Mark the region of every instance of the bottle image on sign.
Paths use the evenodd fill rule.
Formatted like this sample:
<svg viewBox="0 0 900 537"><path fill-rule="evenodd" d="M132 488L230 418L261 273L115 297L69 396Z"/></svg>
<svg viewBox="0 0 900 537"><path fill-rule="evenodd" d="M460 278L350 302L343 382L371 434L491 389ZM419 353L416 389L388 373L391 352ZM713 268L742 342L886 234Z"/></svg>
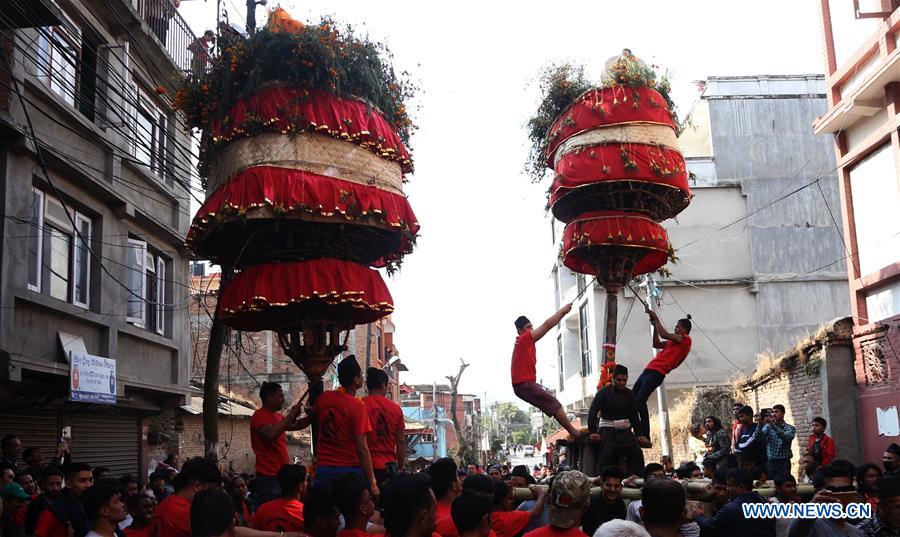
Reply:
<svg viewBox="0 0 900 537"><path fill-rule="evenodd" d="M79 374L78 367L76 364L73 368L72 381L72 386L74 390L78 390L80 382L79 381Z"/></svg>
<svg viewBox="0 0 900 537"><path fill-rule="evenodd" d="M114 395L116 394L116 390L115 377L113 374L110 374L109 379L109 384L110 394Z"/></svg>

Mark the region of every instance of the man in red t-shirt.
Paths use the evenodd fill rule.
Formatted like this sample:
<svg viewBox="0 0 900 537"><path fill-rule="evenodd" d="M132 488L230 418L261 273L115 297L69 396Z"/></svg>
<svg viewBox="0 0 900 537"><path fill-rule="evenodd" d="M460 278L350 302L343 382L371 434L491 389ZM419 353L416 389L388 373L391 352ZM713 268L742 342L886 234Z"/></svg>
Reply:
<svg viewBox="0 0 900 537"><path fill-rule="evenodd" d="M341 388L336 391L326 391L317 397L311 413L318 425L318 436L316 450L317 461L315 485L326 485L343 473L356 473L365 478L370 485L370 492L377 497L379 493L366 436L372 430L364 403L356 398L356 393L363 385L362 371L354 355L350 355L341 361L337 368L338 378Z"/></svg>
<svg viewBox="0 0 900 537"><path fill-rule="evenodd" d="M548 333L550 329L557 325L572 308L572 303L566 305L534 330L532 324L526 316L520 316L515 322L518 335L515 342L511 363L511 377L513 389L516 396L541 410L547 415L553 417L574 437L580 436L581 432L571 424L560 402L548 391L536 382L536 350L535 343Z"/></svg>
<svg viewBox="0 0 900 537"><path fill-rule="evenodd" d="M648 314L653 328L653 348L661 349L647 365L631 389L634 393L640 424L638 436L641 447L646 448L651 447L649 413L647 402L651 394L660 386L667 374L681 365L690 352L692 341L689 335L692 325L689 314L686 318L678 320L673 332L668 332L662 324L658 314L645 306L645 310Z"/></svg>
<svg viewBox="0 0 900 537"><path fill-rule="evenodd" d="M204 490L221 487L222 477L217 467L211 463L201 458L197 458L187 461L175 479L176 492L162 501L154 511L150 526L150 537L191 537L191 504L197 494Z"/></svg>
<svg viewBox="0 0 900 537"><path fill-rule="evenodd" d="M373 470L380 487L398 468L402 470L405 466L406 460L405 424L403 411L398 404L386 398L389 380L387 375L383 370L376 368L367 369L366 383L369 394L363 401L366 407L372 431L368 435L368 446L372 460Z"/></svg>
<svg viewBox="0 0 900 537"><path fill-rule="evenodd" d="M456 462L450 458L440 458L429 467L428 472L430 479L430 487L436 498L436 508L434 532L443 537L457 537L458 533L451 516L451 510L453 502L461 494L461 486Z"/></svg>
<svg viewBox="0 0 900 537"><path fill-rule="evenodd" d="M578 471L564 471L556 476L551 486L549 501L549 525L534 530L525 534L524 537L585 537L586 535L580 528L583 516L589 504L591 489L591 482L584 474Z"/></svg>
<svg viewBox="0 0 900 537"><path fill-rule="evenodd" d="M306 469L301 465L284 465L277 476L283 493L282 497L265 503L258 508L251 521L250 527L259 530L277 532L305 532L303 513L304 506L301 501L306 489Z"/></svg>
<svg viewBox="0 0 900 537"><path fill-rule="evenodd" d="M337 537L367 537L367 527L369 520L375 512L375 502L364 479L357 474L345 474L336 478L332 484L334 500L345 521L345 528L337 533Z"/></svg>
<svg viewBox="0 0 900 537"><path fill-rule="evenodd" d="M544 490L535 486L530 487L531 492L535 495L536 501L529 511L512 510L512 501L513 489L503 481L493 480L494 487L493 506L493 511L491 515L491 527L495 533L496 537L514 537L526 529L533 519L541 515L544 509L545 495Z"/></svg>
<svg viewBox="0 0 900 537"><path fill-rule="evenodd" d="M255 411L250 421L251 446L256 458L256 476L253 482L253 492L259 502L266 502L280 496L281 492L276 476L282 467L289 463L285 431L299 430L307 425L299 419L302 408L300 401L293 405L285 417L279 411L285 406L285 396L280 384L273 382L264 382L259 390L262 407Z"/></svg>

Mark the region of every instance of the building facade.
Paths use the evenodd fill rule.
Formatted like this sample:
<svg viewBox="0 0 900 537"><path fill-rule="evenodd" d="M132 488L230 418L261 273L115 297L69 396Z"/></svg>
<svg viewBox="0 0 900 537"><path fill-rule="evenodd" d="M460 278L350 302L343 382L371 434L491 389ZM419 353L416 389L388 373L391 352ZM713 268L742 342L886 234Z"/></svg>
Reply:
<svg viewBox="0 0 900 537"><path fill-rule="evenodd" d="M693 201L677 219L663 223L680 261L667 265L672 275L655 279L662 292L659 314L671 330L679 318L693 315L693 348L686 362L665 379L670 401L681 390L698 385L723 383L740 374L753 372L758 353L780 351L816 330L820 324L847 314L849 306L845 296L846 277L841 236L830 215L840 204L834 181L832 143L809 132L810 121L825 110L824 79L821 75L713 77L701 84L701 93L688 114L680 142L690 172ZM576 275L557 261L551 272L557 305L575 300L573 309L552 335L539 342L542 354L555 357L555 378L543 382L558 387L557 396L575 415L587 408L597 389L605 324L605 291L585 276ZM628 287L619 295L616 361L628 366L633 383L652 356L649 322L642 306ZM556 252L563 226L553 223Z"/></svg>
<svg viewBox="0 0 900 537"><path fill-rule="evenodd" d="M849 301L854 324L853 333L859 417L864 459L878 461L889 443L900 441L900 353L900 217L900 112L900 1L887 0L863 3L820 0L823 28L828 106L813 123L815 133L834 143L837 172L836 184L840 191L842 225L846 239L845 257L849 259Z"/></svg>
<svg viewBox="0 0 900 537"><path fill-rule="evenodd" d="M2 433L19 433L24 443L52 449L62 436L69 438L74 459L109 466L114 475L143 473L154 454L168 449L159 429L169 430L174 409L186 402L190 369L188 318L188 257L182 243L190 222L191 179L193 175L191 142L169 100L190 65L188 46L196 39L170 0L4 0L0 6L3 58L0 74L0 179L4 219L0 225L4 246L0 252L0 376L0 406L16 419L0 418ZM70 402L70 351L116 360L112 405Z"/></svg>

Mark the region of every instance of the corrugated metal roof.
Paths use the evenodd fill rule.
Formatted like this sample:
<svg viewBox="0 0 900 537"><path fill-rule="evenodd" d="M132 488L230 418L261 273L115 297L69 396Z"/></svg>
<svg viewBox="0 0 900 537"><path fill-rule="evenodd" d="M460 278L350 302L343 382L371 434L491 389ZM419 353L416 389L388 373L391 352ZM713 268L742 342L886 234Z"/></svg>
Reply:
<svg viewBox="0 0 900 537"><path fill-rule="evenodd" d="M232 401L227 400L225 401L220 401L218 409L218 414L235 417L251 417L255 413L253 409ZM203 406L203 398L192 396L190 404L179 407L186 412L193 415L201 415Z"/></svg>

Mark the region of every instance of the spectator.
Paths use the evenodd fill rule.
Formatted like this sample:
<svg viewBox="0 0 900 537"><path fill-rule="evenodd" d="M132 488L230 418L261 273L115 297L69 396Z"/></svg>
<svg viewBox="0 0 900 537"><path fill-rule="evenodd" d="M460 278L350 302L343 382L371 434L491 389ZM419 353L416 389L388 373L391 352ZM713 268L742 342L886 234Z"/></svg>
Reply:
<svg viewBox="0 0 900 537"><path fill-rule="evenodd" d="M312 537L335 537L340 525L340 514L334 503L329 488L314 485L307 496L303 508L303 515L306 533Z"/></svg>
<svg viewBox="0 0 900 537"><path fill-rule="evenodd" d="M626 506L621 496L623 487L622 482L625 476L620 468L616 466L607 466L600 471L602 493L598 496L592 497L588 509L585 513L582 522L582 530L589 535L593 535L600 526L613 519L625 519L627 511Z"/></svg>
<svg viewBox="0 0 900 537"><path fill-rule="evenodd" d="M873 509L874 516L858 525L858 529L867 537L889 537L900 535L900 476L890 476L881 478L877 483L878 497L877 509Z"/></svg>
<svg viewBox="0 0 900 537"><path fill-rule="evenodd" d="M799 503L799 498L797 491L797 485L794 476L787 475L775 479L776 495L770 499L770 503ZM775 522L775 533L776 537L787 537L790 524L793 518L785 517L778 517Z"/></svg>
<svg viewBox="0 0 900 537"><path fill-rule="evenodd" d="M710 460L704 460L702 464L703 477L709 479L713 479L717 471L717 462Z"/></svg>
<svg viewBox="0 0 900 537"><path fill-rule="evenodd" d="M225 491L214 488L206 489L197 492L191 503L187 522L191 529L190 536L195 537L230 537L234 535L236 514L233 501Z"/></svg>
<svg viewBox="0 0 900 537"><path fill-rule="evenodd" d="M784 421L785 407L779 403L772 407L771 418L762 426L761 437L766 447L766 465L767 475L773 479L790 474L790 462L792 455L791 444L796 434L796 429Z"/></svg>
<svg viewBox="0 0 900 537"><path fill-rule="evenodd" d="M137 494L129 497L126 503L132 520L131 524L124 528L125 537L150 537L150 526L153 514L157 506L156 500L151 496L144 494Z"/></svg>
<svg viewBox="0 0 900 537"><path fill-rule="evenodd" d="M857 501L861 503L869 503L874 511L878 505L877 482L883 475L881 470L875 463L867 463L856 469L855 477L858 494Z"/></svg>
<svg viewBox="0 0 900 537"><path fill-rule="evenodd" d="M8 462L3 462L5 463L0 464L0 488L8 484L15 482L15 467L10 466Z"/></svg>
<svg viewBox="0 0 900 537"><path fill-rule="evenodd" d="M585 535L579 528L584 514L589 505L591 486L590 480L581 472L572 470L559 473L555 478L550 490L549 513L549 525L526 533L524 537L581 537Z"/></svg>
<svg viewBox="0 0 900 537"><path fill-rule="evenodd" d="M754 467L751 471L751 476L753 480L753 488L759 488L764 487L768 484L769 478L766 469L762 467Z"/></svg>
<svg viewBox="0 0 900 537"><path fill-rule="evenodd" d="M526 466L524 465L518 465L513 468L511 474L511 483L514 488L524 488L537 483L535 480L530 474Z"/></svg>
<svg viewBox="0 0 900 537"><path fill-rule="evenodd" d="M166 489L166 476L161 472L155 472L150 475L148 488L150 492L158 502L162 502L170 494Z"/></svg>
<svg viewBox="0 0 900 537"><path fill-rule="evenodd" d="M738 418L738 412L744 407L743 403L735 402L732 406L732 410L733 418L731 428L731 445L735 446L739 437L741 426L740 420Z"/></svg>
<svg viewBox="0 0 900 537"><path fill-rule="evenodd" d="M478 473L478 465L473 463L469 463L466 467L466 471L467 475L474 475Z"/></svg>
<svg viewBox="0 0 900 537"><path fill-rule="evenodd" d="M212 488L217 488L221 486L222 478L221 474L216 466L202 458L195 458L186 462L181 472L176 476L175 481L176 492L161 502L155 511L151 523L151 537L191 537L191 503L199 492Z"/></svg>
<svg viewBox="0 0 900 537"><path fill-rule="evenodd" d="M279 412L285 406L285 396L281 386L273 382L263 382L259 393L262 406L255 411L250 421L251 448L256 458L255 468L256 474L253 484L254 488L253 492L259 502L265 502L279 497L281 493L276 476L281 467L289 463L285 431L301 429L301 424L299 419L302 408L300 401L293 405L285 417Z"/></svg>
<svg viewBox="0 0 900 537"><path fill-rule="evenodd" d="M496 480L503 480L502 472L500 467L496 465L489 466L488 473L489 477Z"/></svg>
<svg viewBox="0 0 900 537"><path fill-rule="evenodd" d="M303 532L305 528L303 513L305 505L300 501L304 496L306 488L306 469L301 465L286 465L279 472L277 477L282 491L282 497L262 504L256 512L252 520L251 527L258 530L273 531Z"/></svg>
<svg viewBox="0 0 900 537"><path fill-rule="evenodd" d="M37 483L32 475L24 471L19 471L15 477L15 483L18 483L32 499L36 498L39 495Z"/></svg>
<svg viewBox="0 0 900 537"><path fill-rule="evenodd" d="M458 531L459 537L489 537L491 530L491 501L482 495L469 492L461 495L454 500L451 510L452 521Z"/></svg>
<svg viewBox="0 0 900 537"><path fill-rule="evenodd" d="M387 534L393 537L431 537L435 526L436 499L429 485L429 477L424 474L417 474L399 473L386 484L384 495L381 499L384 523Z"/></svg>
<svg viewBox="0 0 900 537"><path fill-rule="evenodd" d="M193 55L191 64L194 75L199 76L206 72L210 62L211 56L210 48L215 44L215 33L211 30L206 30L203 35L195 39L187 48Z"/></svg>
<svg viewBox="0 0 900 537"><path fill-rule="evenodd" d="M813 482L813 476L820 466L813 455L807 454L800 458L800 483L807 484Z"/></svg>
<svg viewBox="0 0 900 537"><path fill-rule="evenodd" d="M535 486L529 487L536 500L529 511L512 510L512 495L513 491L505 482L494 480L493 509L491 516L491 527L495 532L497 537L514 537L522 532L534 518L540 516L544 508L545 496L544 489Z"/></svg>
<svg viewBox="0 0 900 537"><path fill-rule="evenodd" d="M727 477L727 470L718 470L712 479L712 483L713 497L711 502L714 514L718 513L730 500L728 492Z"/></svg>
<svg viewBox="0 0 900 537"><path fill-rule="evenodd" d="M640 516L644 523L644 527L651 535L659 537L679 537L683 535L682 528L684 520L686 501L685 489L678 483L667 479L657 478L645 481L642 491L642 503L640 507Z"/></svg>
<svg viewBox="0 0 900 537"><path fill-rule="evenodd" d="M108 467L103 466L99 466L94 468L92 472L93 478L95 483L101 481L109 479L109 473L110 471Z"/></svg>
<svg viewBox="0 0 900 537"><path fill-rule="evenodd" d="M178 454L173 452L174 453L169 453L165 459L157 465L156 470L158 472L162 472L164 473L170 470L174 470L177 474L179 468L180 458Z"/></svg>
<svg viewBox="0 0 900 537"><path fill-rule="evenodd" d="M227 490L231 497L234 503L237 519L236 526L248 526L253 515L253 511L248 500L248 487L245 479L238 475L232 478L228 484Z"/></svg>
<svg viewBox="0 0 900 537"><path fill-rule="evenodd" d="M900 446L896 443L891 443L886 450L883 455L882 461L885 472L885 475L900 475Z"/></svg>
<svg viewBox="0 0 900 537"><path fill-rule="evenodd" d="M127 473L118 480L124 489L126 494L125 498L126 504L128 499L133 496L139 494L140 490L140 485L138 481L134 477Z"/></svg>
<svg viewBox="0 0 900 537"><path fill-rule="evenodd" d="M400 469L404 469L406 465L406 443L404 415L399 405L386 397L389 384L389 377L383 370L376 368L368 368L367 373L366 384L369 395L363 399L372 429L368 436L368 444L374 473L379 486Z"/></svg>
<svg viewBox="0 0 900 537"><path fill-rule="evenodd" d="M686 462L681 464L675 472L677 478L681 480L686 479L699 479L703 477L701 469L693 462Z"/></svg>
<svg viewBox="0 0 900 537"><path fill-rule="evenodd" d="M22 453L22 443L16 435L5 435L0 442L0 449L2 449L2 456L0 456L0 465L7 465L14 469L17 467L18 461Z"/></svg>
<svg viewBox="0 0 900 537"><path fill-rule="evenodd" d="M356 392L364 386L362 372L355 355L349 355L338 364L337 371L340 389L323 393L316 400L312 414L318 425L319 436L317 449L316 484L326 484L343 473L354 472L365 478L373 495L378 497L379 491L373 469L367 436L372 431L365 405L355 398Z"/></svg>
<svg viewBox="0 0 900 537"><path fill-rule="evenodd" d="M614 520L603 523L593 535L595 537L650 537L650 534L643 527L636 523L624 520Z"/></svg>
<svg viewBox="0 0 900 537"><path fill-rule="evenodd" d="M34 477L39 480L44 470L43 455L41 449L37 447L29 447L23 450L23 458L26 464L26 468L25 471L29 473Z"/></svg>
<svg viewBox="0 0 900 537"><path fill-rule="evenodd" d="M825 433L827 422L823 417L816 417L812 419L811 432L808 442L807 453L811 455L816 462L818 466L824 466L830 464L834 459L836 455L836 446L832 438Z"/></svg>
<svg viewBox="0 0 900 537"><path fill-rule="evenodd" d="M440 458L432 464L428 471L430 479L430 486L437 501L435 520L435 532L444 537L457 536L457 530L453 524L452 515L452 505L455 499L461 494L461 483L458 476L456 462L449 458Z"/></svg>
<svg viewBox="0 0 900 537"><path fill-rule="evenodd" d="M31 500L31 496L17 483L8 483L0 491L0 496L3 502L2 515L0 518L0 532L5 537L25 537L25 529L24 524L25 514L28 504Z"/></svg>
<svg viewBox="0 0 900 537"><path fill-rule="evenodd" d="M693 507L693 513L694 519L700 527L702 535L711 537L720 536L736 537L771 536L775 534L775 521L771 519L754 519L745 517L742 505L750 503L766 503L765 499L753 490L753 482L752 475L744 469L733 469L728 472L726 478L730 501L713 517L704 516L702 506L698 504Z"/></svg>
<svg viewBox="0 0 900 537"><path fill-rule="evenodd" d="M843 519L801 519L794 519L790 524L788 533L789 537L832 537L836 536L857 537L862 537L863 533ZM814 484L816 492L810 502L816 503L839 502L834 493L855 491L852 482L852 478L845 468L832 464L824 466L817 472Z"/></svg>
<svg viewBox="0 0 900 537"><path fill-rule="evenodd" d="M746 459L752 460L754 466L765 466L766 460L766 448L760 436L760 429L757 423L753 423L753 409L749 406L743 406L738 412L737 416L741 426L737 443L734 444L733 450L740 460L742 456Z"/></svg>
<svg viewBox="0 0 900 537"><path fill-rule="evenodd" d="M85 511L92 523L91 531L87 533L87 537L116 537L119 523L126 519L127 511L122 499L120 490L116 487L103 483L92 487L85 491L82 497Z"/></svg>
<svg viewBox="0 0 900 537"><path fill-rule="evenodd" d="M705 418L706 435L705 438L706 454L704 457L704 462L709 461L715 464L716 469L723 469L727 467L727 461L731 446L731 437L724 429L720 419L715 416L710 415Z"/></svg>
<svg viewBox="0 0 900 537"><path fill-rule="evenodd" d="M93 476L89 465L82 463L71 463L66 467L65 476L65 487L61 492L40 515L34 533L34 537L69 537L70 527L76 537L84 537L90 530L87 517L80 499L84 492L93 485Z"/></svg>
<svg viewBox="0 0 900 537"><path fill-rule="evenodd" d="M26 535L34 535L40 516L49 506L52 501L58 498L63 489L63 473L59 470L55 468L48 468L42 475L40 489L41 494L30 503L27 509L25 519L25 527Z"/></svg>
<svg viewBox="0 0 900 537"><path fill-rule="evenodd" d="M374 500L368 489L367 484L362 476L354 473L342 475L335 479L332 485L335 502L344 519L344 528L338 533L336 537L367 537L366 529L369 520L375 512L375 505Z"/></svg>

